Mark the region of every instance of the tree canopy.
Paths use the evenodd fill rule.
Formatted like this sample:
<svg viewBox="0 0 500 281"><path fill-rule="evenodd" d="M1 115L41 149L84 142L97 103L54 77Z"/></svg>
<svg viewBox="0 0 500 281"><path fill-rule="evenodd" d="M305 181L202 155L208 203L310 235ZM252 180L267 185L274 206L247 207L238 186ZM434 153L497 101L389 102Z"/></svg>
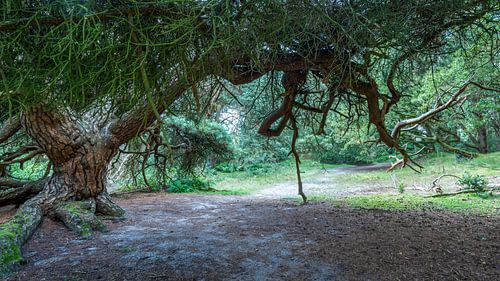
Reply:
<svg viewBox="0 0 500 281"><path fill-rule="evenodd" d="M0 158L0 186L18 187L2 193L5 202L27 200L13 220L30 226L17 231L21 234L0 241L0 246L22 244L37 226L43 214L51 214L79 233L98 227L94 214L121 215L124 211L111 201L105 189L110 162L128 148L139 147L145 167L153 154L161 158L162 152L196 139L191 155L180 161L181 165L190 168L212 156L227 153L231 147L224 134L208 123L193 130L192 124L175 118L163 124L162 120L171 115L216 115L221 94L226 94L225 105L237 102L241 109L262 111L265 115L254 116L253 129L265 137L277 137L289 127L291 134L291 153L295 156L300 187L299 155L297 146L300 130L325 135L327 125L335 126L337 120L328 117L331 112L339 120L344 117L348 125L367 126L367 133L403 156L392 167L409 165L415 169L420 166L410 158L413 152L423 149L417 144L407 145L418 135L429 143L437 143L450 150L461 151L447 144L451 140L439 136L457 124L442 124L435 118L451 107L460 105L481 120L482 104L466 102L486 100L490 111L498 113L494 105L498 100L498 26L500 2L491 0L368 0L258 0L254 1L204 0L164 0L150 1L104 0L82 1L56 0L3 0L0 9L0 142L3 154ZM41 179L33 184L13 178L6 167L31 160L45 154L48 165ZM464 68L460 77L450 77L446 70L451 67ZM81 201L82 216L71 213L74 201ZM481 148L481 134L468 137ZM246 85L246 94L232 91L240 85ZM164 167L156 160L153 165Z"/></svg>

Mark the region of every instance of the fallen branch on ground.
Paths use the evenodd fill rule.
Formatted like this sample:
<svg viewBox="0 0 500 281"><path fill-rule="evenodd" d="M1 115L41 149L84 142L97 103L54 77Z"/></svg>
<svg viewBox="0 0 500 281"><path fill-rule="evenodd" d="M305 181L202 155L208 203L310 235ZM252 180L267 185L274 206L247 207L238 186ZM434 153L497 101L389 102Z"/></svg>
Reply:
<svg viewBox="0 0 500 281"><path fill-rule="evenodd" d="M460 179L460 177L455 175L449 174L445 174L441 175L432 181L432 185L430 189L438 193L442 193L442 190L440 185L438 185L438 181L445 177L454 177Z"/></svg>
<svg viewBox="0 0 500 281"><path fill-rule="evenodd" d="M427 198L444 197L453 196L455 195L471 193L484 192L490 192L499 191L496 189L490 189L486 190L479 191L475 190L463 190L453 193L444 193L432 195L426 196L423 198Z"/></svg>

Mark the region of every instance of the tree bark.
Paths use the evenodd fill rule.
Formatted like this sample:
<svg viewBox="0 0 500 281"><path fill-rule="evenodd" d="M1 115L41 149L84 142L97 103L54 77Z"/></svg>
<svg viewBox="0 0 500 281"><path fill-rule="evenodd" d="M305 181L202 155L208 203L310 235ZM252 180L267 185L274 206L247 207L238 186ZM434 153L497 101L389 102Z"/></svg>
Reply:
<svg viewBox="0 0 500 281"><path fill-rule="evenodd" d="M48 198L58 198L65 200L71 199L82 200L92 198L96 198L105 191L108 166L112 158L117 153L117 147L111 145L101 136L100 132L91 130L92 126L88 126L75 118L69 112L65 114L58 112L45 111L41 106L24 114L22 120L23 126L28 134L36 141L46 154L53 166L53 173L46 183L44 190Z"/></svg>

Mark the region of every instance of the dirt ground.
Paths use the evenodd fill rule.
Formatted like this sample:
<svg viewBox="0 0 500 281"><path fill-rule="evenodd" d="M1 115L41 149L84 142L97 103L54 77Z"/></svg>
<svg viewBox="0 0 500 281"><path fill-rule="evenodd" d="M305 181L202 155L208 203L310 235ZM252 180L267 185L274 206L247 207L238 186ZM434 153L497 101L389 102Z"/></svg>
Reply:
<svg viewBox="0 0 500 281"><path fill-rule="evenodd" d="M302 206L293 201L252 196L183 195L161 194L131 194L115 199L128 212L124 221L107 221L109 232L95 234L92 239L82 240L57 222L46 219L41 227L23 249L26 263L17 273L5 280L306 280L500 280L500 218L481 217L434 211L389 212L335 207L328 203L312 203Z"/></svg>

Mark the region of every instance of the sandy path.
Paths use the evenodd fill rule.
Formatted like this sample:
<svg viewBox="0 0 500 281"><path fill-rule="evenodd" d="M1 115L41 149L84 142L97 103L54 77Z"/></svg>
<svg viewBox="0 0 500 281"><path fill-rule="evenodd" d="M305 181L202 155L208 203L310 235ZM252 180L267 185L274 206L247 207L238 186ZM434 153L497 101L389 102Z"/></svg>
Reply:
<svg viewBox="0 0 500 281"><path fill-rule="evenodd" d="M338 197L343 197L354 194L384 193L395 192L395 190L389 190L386 188L377 188L368 185L352 187L348 187L337 184L335 180L335 177L342 174L351 174L353 173L387 169L391 164L380 163L365 166L343 167L319 170L313 177L309 177L307 180L303 180L303 187L304 191L307 196L319 196L324 195ZM298 198L297 191L297 181L290 181L273 185L263 189L253 194L256 198L269 199L292 198Z"/></svg>

